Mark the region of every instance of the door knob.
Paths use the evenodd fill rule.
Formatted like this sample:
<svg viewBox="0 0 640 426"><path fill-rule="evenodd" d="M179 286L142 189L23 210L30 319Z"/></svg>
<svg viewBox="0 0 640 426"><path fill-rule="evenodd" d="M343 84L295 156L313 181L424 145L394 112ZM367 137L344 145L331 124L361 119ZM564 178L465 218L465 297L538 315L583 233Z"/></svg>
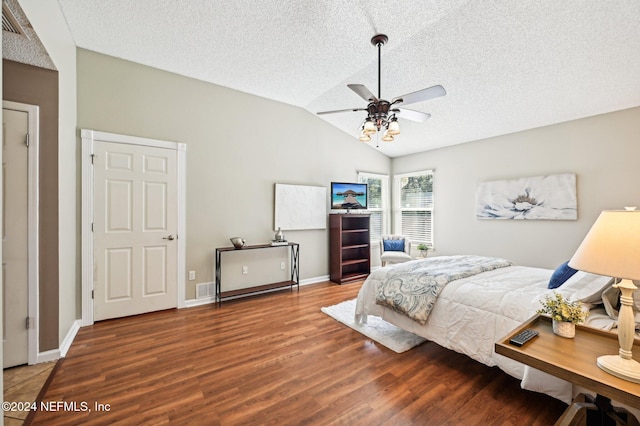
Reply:
<svg viewBox="0 0 640 426"><path fill-rule="evenodd" d="M163 237L163 239L171 241L175 239L173 235L169 235L168 237Z"/></svg>

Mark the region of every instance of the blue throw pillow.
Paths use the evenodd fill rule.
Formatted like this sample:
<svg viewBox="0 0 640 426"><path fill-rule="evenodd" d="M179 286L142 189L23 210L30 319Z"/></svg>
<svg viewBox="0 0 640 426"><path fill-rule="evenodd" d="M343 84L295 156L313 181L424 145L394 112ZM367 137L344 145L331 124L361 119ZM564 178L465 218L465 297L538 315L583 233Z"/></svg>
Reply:
<svg viewBox="0 0 640 426"><path fill-rule="evenodd" d="M384 251L404 251L404 240L383 240L383 245Z"/></svg>
<svg viewBox="0 0 640 426"><path fill-rule="evenodd" d="M577 272L577 270L572 268L568 265L568 261L559 266L552 275L548 285L548 289L554 289L560 287L567 280Z"/></svg>

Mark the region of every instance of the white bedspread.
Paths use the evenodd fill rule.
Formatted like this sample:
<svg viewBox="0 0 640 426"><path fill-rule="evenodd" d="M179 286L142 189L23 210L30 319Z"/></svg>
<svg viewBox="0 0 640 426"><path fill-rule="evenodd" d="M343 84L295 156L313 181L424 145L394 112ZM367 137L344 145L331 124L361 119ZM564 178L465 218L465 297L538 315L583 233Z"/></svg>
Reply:
<svg viewBox="0 0 640 426"><path fill-rule="evenodd" d="M422 325L392 310L376 304L377 288L394 266L375 270L364 283L358 295L355 314L357 321L366 322L366 315L376 315L399 327L424 337L442 346L464 354L486 365L496 366L520 380L525 376L525 365L494 353L494 343L533 315L540 306L539 300L552 291L546 288L553 270L519 266L511 266L486 272L470 277L450 282L441 292L426 324ZM603 290L608 284L608 278L597 280L586 277L586 281L579 276L574 280L556 289L566 297L593 303L599 299ZM572 401L571 387L567 382L547 376L542 381L546 389L538 389L539 383L534 379L529 381L533 390L547 393L566 402ZM541 372L531 369L530 376Z"/></svg>

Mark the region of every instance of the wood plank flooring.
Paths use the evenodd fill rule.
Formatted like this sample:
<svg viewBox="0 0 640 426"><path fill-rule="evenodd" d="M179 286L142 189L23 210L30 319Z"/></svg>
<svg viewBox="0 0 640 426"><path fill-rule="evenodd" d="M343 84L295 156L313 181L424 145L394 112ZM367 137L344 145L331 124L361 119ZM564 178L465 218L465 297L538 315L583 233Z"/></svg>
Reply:
<svg viewBox="0 0 640 426"><path fill-rule="evenodd" d="M379 424L420 425L551 425L559 418L566 405L548 396L521 390L518 382L500 370L482 365L465 356L427 342L403 354L393 352L323 314L319 308L356 297L360 283L339 286L330 282L300 287L300 291L286 291L223 303L221 308L211 305L186 309L165 311L116 320L103 321L80 330L66 357L59 366L43 398L46 403L62 401L58 411L39 411L26 420L35 425L115 424L276 425L375 425ZM96 404L103 404L104 411L95 411ZM82 412L85 403L91 411Z"/></svg>

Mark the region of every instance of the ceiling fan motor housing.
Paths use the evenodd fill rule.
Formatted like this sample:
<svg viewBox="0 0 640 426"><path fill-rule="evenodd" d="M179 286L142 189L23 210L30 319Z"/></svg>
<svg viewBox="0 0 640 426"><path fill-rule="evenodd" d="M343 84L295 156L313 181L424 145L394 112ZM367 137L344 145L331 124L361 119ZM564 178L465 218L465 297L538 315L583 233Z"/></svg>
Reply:
<svg viewBox="0 0 640 426"><path fill-rule="evenodd" d="M378 129L386 124L391 105L388 101L382 99L376 102L370 102L367 108L368 116L373 119Z"/></svg>

